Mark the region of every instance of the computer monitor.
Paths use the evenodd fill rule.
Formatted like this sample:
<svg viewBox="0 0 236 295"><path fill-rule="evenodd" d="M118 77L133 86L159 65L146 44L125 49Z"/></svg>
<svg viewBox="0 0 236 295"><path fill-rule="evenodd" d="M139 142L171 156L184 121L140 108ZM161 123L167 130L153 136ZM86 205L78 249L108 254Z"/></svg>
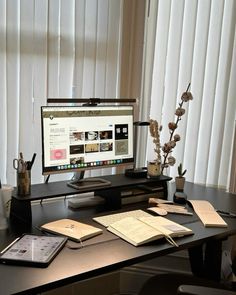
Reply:
<svg viewBox="0 0 236 295"><path fill-rule="evenodd" d="M133 106L129 105L109 106L94 105L90 106L41 106L42 137L42 169L43 175L46 175L69 172L83 172L87 170L125 165L129 165L134 163L133 142ZM86 188L86 186L99 185L106 185L102 178L95 181L91 179L85 179L80 181L80 188ZM72 186L78 188L78 180L68 183Z"/></svg>

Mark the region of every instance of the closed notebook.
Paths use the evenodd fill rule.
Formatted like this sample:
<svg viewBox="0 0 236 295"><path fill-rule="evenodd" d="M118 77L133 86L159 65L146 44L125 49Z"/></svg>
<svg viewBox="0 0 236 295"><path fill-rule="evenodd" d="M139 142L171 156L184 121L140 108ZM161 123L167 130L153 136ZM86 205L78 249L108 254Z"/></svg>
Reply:
<svg viewBox="0 0 236 295"><path fill-rule="evenodd" d="M227 227L227 224L223 219L215 210L211 203L205 200L189 200L195 212L198 216L206 228L207 227Z"/></svg>
<svg viewBox="0 0 236 295"><path fill-rule="evenodd" d="M56 221L55 221L45 224L41 226L41 229L49 232L54 233L60 234L69 238L70 239L78 242L93 237L102 233L102 229L83 223L74 220L68 219L61 219Z"/></svg>
<svg viewBox="0 0 236 295"><path fill-rule="evenodd" d="M179 224L169 220L166 218L158 216L158 217L151 216L149 217L139 217L141 218L128 217L111 224L108 228L109 231L113 233L132 244L135 246L137 246L156 240L163 238L166 238L167 241L176 246L178 246L172 237L179 237L191 234L193 234L192 230Z"/></svg>

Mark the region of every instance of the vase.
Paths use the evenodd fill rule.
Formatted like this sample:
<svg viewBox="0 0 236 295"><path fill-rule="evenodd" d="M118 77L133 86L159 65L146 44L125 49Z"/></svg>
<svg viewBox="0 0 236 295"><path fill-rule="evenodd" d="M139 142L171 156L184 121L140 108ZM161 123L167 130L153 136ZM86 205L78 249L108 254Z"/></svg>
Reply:
<svg viewBox="0 0 236 295"><path fill-rule="evenodd" d="M148 177L156 177L160 175L161 175L161 164L156 162L157 161L148 161L147 166L147 173Z"/></svg>

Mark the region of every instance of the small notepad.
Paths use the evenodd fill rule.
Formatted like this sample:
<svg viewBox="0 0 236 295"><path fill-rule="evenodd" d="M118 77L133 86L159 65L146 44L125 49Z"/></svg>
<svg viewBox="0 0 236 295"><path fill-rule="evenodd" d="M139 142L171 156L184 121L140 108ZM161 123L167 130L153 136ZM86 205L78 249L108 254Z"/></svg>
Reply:
<svg viewBox="0 0 236 295"><path fill-rule="evenodd" d="M198 216L206 228L207 227L227 227L227 224L220 215L216 212L214 208L211 204L210 202L203 200L188 200L191 204L192 205L195 212Z"/></svg>
<svg viewBox="0 0 236 295"><path fill-rule="evenodd" d="M83 223L74 220L68 219L61 219L43 225L42 224L41 229L52 233L56 233L68 237L68 238L77 242L93 237L102 233L102 229Z"/></svg>

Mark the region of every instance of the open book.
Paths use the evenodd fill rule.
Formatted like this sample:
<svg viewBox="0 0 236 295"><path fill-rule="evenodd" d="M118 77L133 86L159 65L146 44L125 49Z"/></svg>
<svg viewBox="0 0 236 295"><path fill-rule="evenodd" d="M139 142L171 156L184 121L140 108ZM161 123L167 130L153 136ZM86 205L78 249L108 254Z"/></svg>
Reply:
<svg viewBox="0 0 236 295"><path fill-rule="evenodd" d="M102 233L102 229L83 223L69 219L61 219L56 221L55 221L45 224L41 226L41 229L49 232L54 233L60 234L67 237L72 240L77 241L75 242L80 242L84 240L92 237Z"/></svg>
<svg viewBox="0 0 236 295"><path fill-rule="evenodd" d="M207 227L227 227L227 224L223 219L215 210L211 203L205 200L188 200L192 206L195 212L198 216L206 228Z"/></svg>
<svg viewBox="0 0 236 295"><path fill-rule="evenodd" d="M166 218L158 216L158 217L151 216L149 217L139 217L141 218L127 217L122 219L109 225L108 230L113 233L132 244L135 246L137 246L156 240L163 238L163 237L174 246L178 246L172 237L179 237L191 234L193 234L192 230L172 221L171 221Z"/></svg>

